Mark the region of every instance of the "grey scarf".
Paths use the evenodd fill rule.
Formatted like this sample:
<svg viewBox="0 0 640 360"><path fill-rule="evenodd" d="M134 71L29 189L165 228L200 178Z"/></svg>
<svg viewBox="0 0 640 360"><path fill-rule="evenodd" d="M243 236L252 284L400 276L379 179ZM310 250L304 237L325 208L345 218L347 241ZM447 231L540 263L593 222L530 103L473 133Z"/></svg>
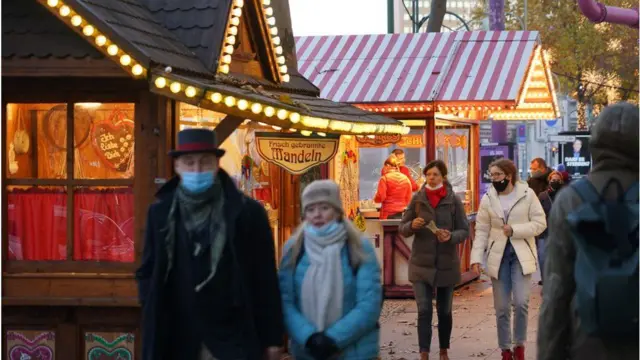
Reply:
<svg viewBox="0 0 640 360"><path fill-rule="evenodd" d="M223 212L224 202L224 196L221 182L216 178L212 187L202 194L193 194L178 186L175 193L169 213L167 225L168 229L165 243L168 256L168 264L165 276L165 283L172 268L176 237L176 209L180 211L180 219L183 223L189 237L194 238L205 226L209 226L211 243L210 250L210 272L206 279L195 287L195 291L199 292L215 275L226 241L226 225ZM194 256L198 256L202 250L202 245L196 241L195 246Z"/></svg>

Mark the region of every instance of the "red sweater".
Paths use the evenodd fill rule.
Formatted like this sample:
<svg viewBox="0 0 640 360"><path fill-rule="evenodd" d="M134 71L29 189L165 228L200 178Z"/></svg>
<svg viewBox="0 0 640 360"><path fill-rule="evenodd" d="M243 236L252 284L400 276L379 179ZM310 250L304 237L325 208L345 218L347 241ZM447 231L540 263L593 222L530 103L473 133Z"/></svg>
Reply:
<svg viewBox="0 0 640 360"><path fill-rule="evenodd" d="M383 170L383 175L379 181L377 192L374 198L374 201L382 204L380 215L380 219L385 219L390 215L396 214L404 211L411 200L412 194L412 189L410 180L404 174L392 168L387 170Z"/></svg>

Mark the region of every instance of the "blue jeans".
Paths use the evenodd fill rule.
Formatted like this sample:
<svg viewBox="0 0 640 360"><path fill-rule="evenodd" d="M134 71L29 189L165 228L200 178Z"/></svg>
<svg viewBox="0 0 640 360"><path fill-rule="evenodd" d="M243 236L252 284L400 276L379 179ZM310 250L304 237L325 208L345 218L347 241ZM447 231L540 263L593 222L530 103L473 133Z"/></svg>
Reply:
<svg viewBox="0 0 640 360"><path fill-rule="evenodd" d="M415 282L413 286L418 309L418 337L420 352L429 352L431 347L432 331L433 303L433 287L427 283L421 282ZM452 307L454 287L436 287L436 304L438 319L438 332L440 349L448 349L450 346L450 341L452 329Z"/></svg>
<svg viewBox="0 0 640 360"><path fill-rule="evenodd" d="M499 347L504 350L511 348L512 342L511 320L512 304L513 303L514 320L513 327L513 336L516 345L524 345L527 337L528 315L528 309L531 285L531 275L523 275L523 270L515 251L510 241L508 241L501 262L498 279L492 279L494 298L494 307L496 312L496 316Z"/></svg>
<svg viewBox="0 0 640 360"><path fill-rule="evenodd" d="M544 281L543 270L544 272L545 254L545 246L546 240L543 238L540 238L536 239L536 244L538 256L538 262L541 279L541 281Z"/></svg>

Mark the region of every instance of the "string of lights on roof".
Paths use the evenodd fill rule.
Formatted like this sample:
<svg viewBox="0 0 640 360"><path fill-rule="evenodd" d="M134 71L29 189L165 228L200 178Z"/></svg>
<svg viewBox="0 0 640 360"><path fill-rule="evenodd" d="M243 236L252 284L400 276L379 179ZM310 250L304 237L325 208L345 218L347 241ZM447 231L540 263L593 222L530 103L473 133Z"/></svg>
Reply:
<svg viewBox="0 0 640 360"><path fill-rule="evenodd" d="M218 69L220 73L228 74L230 71L230 66L234 49L237 39L244 4L244 0L234 0L232 8L230 12L225 37L222 48ZM273 8L270 5L272 0L261 0L262 8L262 12L264 16L264 20L269 28L269 43L275 56L275 60L278 68L279 80L283 82L290 82L290 77L286 64L286 60L283 54L283 49L281 45L281 39L278 35L278 29L276 25Z"/></svg>
<svg viewBox="0 0 640 360"><path fill-rule="evenodd" d="M274 12L271 6L271 0L261 0L262 4L264 17L266 22L269 27L270 43L276 58L276 60L281 81L286 82L290 82L290 76L288 73L288 69L285 63L285 58L283 55L283 49L281 45L281 40L278 34L278 30L276 26L276 20L274 16Z"/></svg>
<svg viewBox="0 0 640 360"><path fill-rule="evenodd" d="M68 24L75 30L92 39L98 49L108 56L119 60L118 63L129 73L138 78L144 77L148 70L136 60L122 50L110 39L101 31L84 19L72 8L59 0L39 0L46 4L49 10Z"/></svg>
<svg viewBox="0 0 640 360"><path fill-rule="evenodd" d="M171 80L161 76L154 76L153 81L156 88L170 92L177 95L182 94L188 98L201 97L215 105L224 105L229 108L233 108L245 112L263 116L275 122L280 121L287 122L278 127L290 128L298 123L304 127L316 129L316 133L321 136L326 136L326 131L355 134L372 134L376 133L397 134L407 134L411 129L403 125L388 124L355 123L316 117L301 114L295 111L279 108L231 95L215 91L206 90L190 85L185 85L178 81ZM300 131L301 135L311 136L312 130L305 129Z"/></svg>
<svg viewBox="0 0 640 360"><path fill-rule="evenodd" d="M238 34L238 27L240 24L244 2L244 0L234 0L232 8L230 12L225 37L222 48L220 59L218 66L218 71L225 74L229 73L233 54Z"/></svg>

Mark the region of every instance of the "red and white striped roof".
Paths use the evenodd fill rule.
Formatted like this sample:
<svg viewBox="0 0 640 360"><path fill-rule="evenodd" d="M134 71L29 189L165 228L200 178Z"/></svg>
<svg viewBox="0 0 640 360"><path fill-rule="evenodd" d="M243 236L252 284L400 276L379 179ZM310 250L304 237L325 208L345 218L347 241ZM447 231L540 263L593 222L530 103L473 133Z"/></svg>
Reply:
<svg viewBox="0 0 640 360"><path fill-rule="evenodd" d="M483 31L471 32L330 36L296 37L296 43L299 72L321 89L321 96L334 101L351 103L428 102L516 101L523 85L536 45L540 44L539 32L529 31Z"/></svg>

